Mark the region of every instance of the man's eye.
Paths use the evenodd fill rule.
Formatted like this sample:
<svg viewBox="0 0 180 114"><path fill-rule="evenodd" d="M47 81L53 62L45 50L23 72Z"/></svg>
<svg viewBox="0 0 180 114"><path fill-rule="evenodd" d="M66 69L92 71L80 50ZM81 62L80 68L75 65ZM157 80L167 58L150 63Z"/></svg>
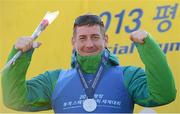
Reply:
<svg viewBox="0 0 180 114"><path fill-rule="evenodd" d="M101 37L96 36L93 37L94 40L97 40Z"/></svg>
<svg viewBox="0 0 180 114"><path fill-rule="evenodd" d="M85 38L83 37L78 38L81 40L85 40Z"/></svg>

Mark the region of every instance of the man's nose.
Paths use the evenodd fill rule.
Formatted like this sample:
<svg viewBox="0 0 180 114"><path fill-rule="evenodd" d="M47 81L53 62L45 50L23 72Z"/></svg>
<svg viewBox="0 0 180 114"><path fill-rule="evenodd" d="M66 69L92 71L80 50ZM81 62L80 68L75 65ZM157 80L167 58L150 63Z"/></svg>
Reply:
<svg viewBox="0 0 180 114"><path fill-rule="evenodd" d="M86 43L86 47L93 47L94 43L93 45L93 40L92 42L89 38Z"/></svg>

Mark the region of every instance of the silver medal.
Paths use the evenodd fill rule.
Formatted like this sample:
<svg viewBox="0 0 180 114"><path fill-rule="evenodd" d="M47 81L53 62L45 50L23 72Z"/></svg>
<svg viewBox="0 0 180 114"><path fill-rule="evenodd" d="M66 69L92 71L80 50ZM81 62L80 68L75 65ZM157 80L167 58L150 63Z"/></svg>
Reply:
<svg viewBox="0 0 180 114"><path fill-rule="evenodd" d="M88 112L92 112L93 111L97 108L97 104L95 100L93 99L86 99L83 103L83 109Z"/></svg>

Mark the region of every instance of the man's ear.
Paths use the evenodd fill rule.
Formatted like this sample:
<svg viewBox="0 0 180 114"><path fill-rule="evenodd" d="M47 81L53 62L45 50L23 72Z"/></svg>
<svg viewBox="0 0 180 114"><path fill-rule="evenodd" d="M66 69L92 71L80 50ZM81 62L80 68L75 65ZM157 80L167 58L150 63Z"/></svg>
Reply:
<svg viewBox="0 0 180 114"><path fill-rule="evenodd" d="M106 36L105 34L105 47L109 46L108 45L108 39L109 39L107 34Z"/></svg>
<svg viewBox="0 0 180 114"><path fill-rule="evenodd" d="M71 43L74 48L75 43L75 39L76 38L72 37L71 42Z"/></svg>

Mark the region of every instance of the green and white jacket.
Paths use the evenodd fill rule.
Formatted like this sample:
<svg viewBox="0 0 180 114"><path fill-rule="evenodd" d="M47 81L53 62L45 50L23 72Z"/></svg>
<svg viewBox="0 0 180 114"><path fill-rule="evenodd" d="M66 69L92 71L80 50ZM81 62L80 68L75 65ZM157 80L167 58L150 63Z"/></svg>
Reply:
<svg viewBox="0 0 180 114"><path fill-rule="evenodd" d="M153 40L152 36L148 35L143 45L139 44L136 44L140 57L145 66L145 71L141 68L132 66L123 66L124 84L127 89L129 94L133 99L135 103L142 106L151 107L167 104L175 100L176 94L176 90L172 72L171 71L167 62L166 58L164 54L161 50L158 44ZM51 97L58 78L61 71L61 69L51 71L47 71L44 73L34 77L30 80L26 80L26 73L28 69L33 54L33 50L30 50L22 55L10 68L6 69L2 72L2 87L4 104L8 107L12 109L24 111L38 111L51 109ZM88 61L86 65L79 58L79 63L83 69L85 73L94 73L93 66L91 66L92 70L89 70ZM112 66L118 64L118 59L111 53L110 59L107 65ZM13 48L8 58L9 61L18 50ZM90 59L89 63L94 62L94 67L96 71L96 62Z"/></svg>

